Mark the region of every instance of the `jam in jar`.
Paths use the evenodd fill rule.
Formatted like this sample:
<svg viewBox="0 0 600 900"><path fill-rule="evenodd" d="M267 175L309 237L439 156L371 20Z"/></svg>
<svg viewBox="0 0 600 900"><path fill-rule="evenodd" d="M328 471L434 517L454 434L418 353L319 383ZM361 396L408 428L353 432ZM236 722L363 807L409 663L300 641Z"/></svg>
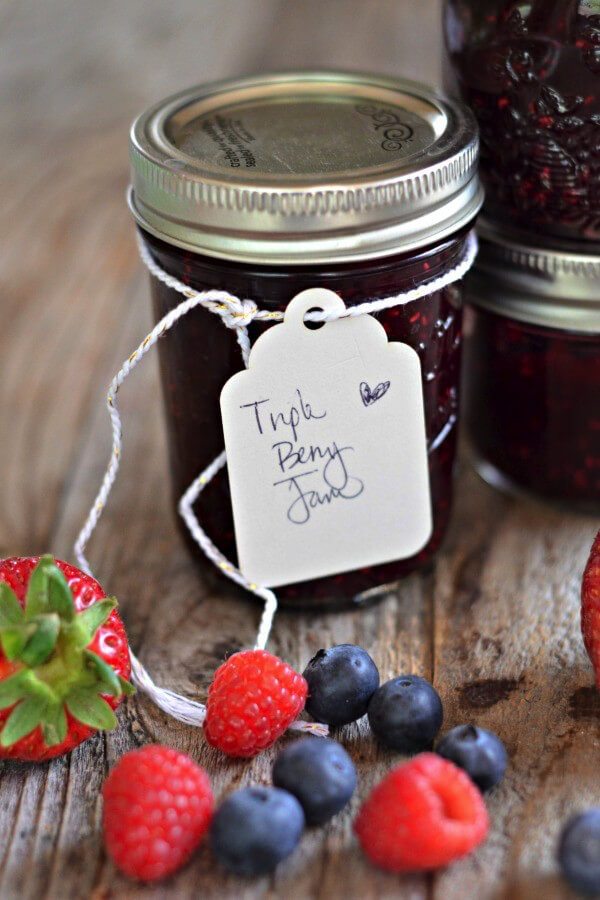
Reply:
<svg viewBox="0 0 600 900"><path fill-rule="evenodd" d="M133 123L131 142L132 182L129 202L143 240L158 266L195 290L220 289L255 301L260 308L283 311L297 293L311 287L330 288L349 305L391 296L438 278L461 263L482 196L477 176L477 129L472 115L460 105L411 82L354 74L306 72L256 77L195 88L160 103ZM377 313L391 341L403 341L415 349L421 359L433 520L433 534L418 556L277 589L280 603L336 607L366 602L384 593L392 582L429 562L445 534L451 506L461 351L461 283L456 282L421 299ZM168 432L171 471L176 502L198 474L224 449L218 401L224 382L244 365L234 333L214 314L198 306L159 342L160 365ZM194 508L202 527L223 553L235 561L235 540L226 470L221 472L205 487ZM153 305L157 320L180 303L181 295L152 277ZM253 322L248 334L253 342L269 324ZM204 565L212 567L193 545Z"/></svg>
<svg viewBox="0 0 600 900"><path fill-rule="evenodd" d="M600 6L596 0L445 0L444 23L448 68L447 84L469 104L478 119L481 135L481 172L486 191L485 218L511 226L535 230L536 234L569 240L600 241Z"/></svg>
<svg viewBox="0 0 600 900"><path fill-rule="evenodd" d="M467 426L478 469L485 479L500 487L524 489L584 510L600 510L600 256L567 253L510 241L485 228L478 261L468 280L467 339L465 351L465 401Z"/></svg>

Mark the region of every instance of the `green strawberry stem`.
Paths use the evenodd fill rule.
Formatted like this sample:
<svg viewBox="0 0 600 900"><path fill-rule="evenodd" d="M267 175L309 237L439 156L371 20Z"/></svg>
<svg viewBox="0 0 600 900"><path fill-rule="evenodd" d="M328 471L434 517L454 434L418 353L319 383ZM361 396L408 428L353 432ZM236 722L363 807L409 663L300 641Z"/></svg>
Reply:
<svg viewBox="0 0 600 900"><path fill-rule="evenodd" d="M121 697L135 692L133 686L120 676L99 656L88 648L98 631L118 604L114 598L106 598L80 612L76 611L72 593L64 576L51 556L43 556L32 573L27 588L24 609L8 584L0 581L0 645L7 660L14 665L15 673L0 682L0 709L13 708L0 733L0 745L7 748L40 726L47 747L63 743L67 734L66 710L81 723L97 730L107 730L116 727L116 716L104 696Z"/></svg>

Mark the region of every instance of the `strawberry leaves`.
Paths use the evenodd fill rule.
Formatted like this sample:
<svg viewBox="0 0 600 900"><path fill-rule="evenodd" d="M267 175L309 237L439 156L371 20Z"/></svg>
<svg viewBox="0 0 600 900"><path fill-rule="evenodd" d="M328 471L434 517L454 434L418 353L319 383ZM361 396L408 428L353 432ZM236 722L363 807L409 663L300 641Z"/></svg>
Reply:
<svg viewBox="0 0 600 900"><path fill-rule="evenodd" d="M73 621L76 616L76 612L72 594L64 574L54 565L46 570L47 584L47 604L49 609L57 614L65 621Z"/></svg>
<svg viewBox="0 0 600 900"><path fill-rule="evenodd" d="M53 558L48 555L41 557L37 565L31 574L27 589L25 604L25 615L29 620L42 613L48 612L50 608L49 599L48 575L50 570L56 568Z"/></svg>
<svg viewBox="0 0 600 900"><path fill-rule="evenodd" d="M62 743L68 736L68 713L79 722L93 729L110 729L116 726L116 717L105 696L117 699L134 692L132 685L119 676L107 662L89 648L97 632L106 622L117 605L115 598L104 598L78 613L68 581L51 556L43 556L32 572L28 581L24 608L6 581L0 581L0 645L6 659L14 665L14 673L0 682L0 709L12 709L0 733L0 746L8 748L40 726L46 746L54 746Z"/></svg>
<svg viewBox="0 0 600 900"><path fill-rule="evenodd" d="M32 573L28 584L24 610L9 585L4 582L0 582L0 644L7 660L20 662L29 667L41 666L54 651L59 634L62 616L75 617L75 610L72 596L64 577L50 556L43 556ZM64 609L67 598L70 609Z"/></svg>
<svg viewBox="0 0 600 900"><path fill-rule="evenodd" d="M0 734L0 746L8 747L27 735L41 724L48 702L41 696L32 695L26 697L13 709Z"/></svg>
<svg viewBox="0 0 600 900"><path fill-rule="evenodd" d="M0 644L8 661L18 661L29 667L41 666L54 651L61 627L61 619L72 620L76 614L72 596L64 576L56 566L52 557L43 556L33 571L29 580L24 610L9 585L4 582L0 582Z"/></svg>
<svg viewBox="0 0 600 900"><path fill-rule="evenodd" d="M7 678L0 682L0 709L4 709L9 708L22 699L31 691L31 674L27 669L22 669L15 674Z"/></svg>
<svg viewBox="0 0 600 900"><path fill-rule="evenodd" d="M16 596L7 583L0 581L0 629L18 628L25 622L25 614Z"/></svg>
<svg viewBox="0 0 600 900"><path fill-rule="evenodd" d="M40 587L36 588L35 600L31 607L33 614L27 609L23 610L16 596L5 582L0 582L0 644L6 657L10 661L19 660L30 666L40 665L49 657L55 646L60 627L59 616L55 613L47 612L44 604L39 602L41 596ZM41 611L37 615L36 610Z"/></svg>
<svg viewBox="0 0 600 900"><path fill-rule="evenodd" d="M16 658L27 666L34 667L42 664L51 656L56 644L60 629L60 620L57 614L50 613L37 616L25 628L26 641Z"/></svg>
<svg viewBox="0 0 600 900"><path fill-rule="evenodd" d="M91 651L87 650L84 653L85 662L94 679L102 693L118 697L122 694L122 690L118 675L109 665L96 654Z"/></svg>
<svg viewBox="0 0 600 900"><path fill-rule="evenodd" d="M100 697L94 690L79 689L71 692L66 699L66 706L73 717L84 724L97 730L111 730L116 726L117 722L115 714L107 702Z"/></svg>
<svg viewBox="0 0 600 900"><path fill-rule="evenodd" d="M117 608L117 601L113 598L108 598L98 602L84 610L77 615L77 622L83 633L83 638L86 642L81 646L87 646L93 639L97 631L106 621L109 617L112 611Z"/></svg>
<svg viewBox="0 0 600 900"><path fill-rule="evenodd" d="M25 614L17 598L6 582L0 582L0 644L5 655L11 661L15 659L24 647L27 639L25 631Z"/></svg>
<svg viewBox="0 0 600 900"><path fill-rule="evenodd" d="M55 746L62 743L66 738L68 729L67 718L63 705L59 703L50 704L46 707L44 717L41 724L44 740L47 746Z"/></svg>

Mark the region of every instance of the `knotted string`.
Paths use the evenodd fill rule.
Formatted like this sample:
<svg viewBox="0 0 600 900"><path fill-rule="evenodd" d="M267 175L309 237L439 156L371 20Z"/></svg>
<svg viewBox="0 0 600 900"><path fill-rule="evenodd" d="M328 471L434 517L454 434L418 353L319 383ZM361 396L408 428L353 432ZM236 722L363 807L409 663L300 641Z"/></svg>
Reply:
<svg viewBox="0 0 600 900"><path fill-rule="evenodd" d="M241 299L224 290L196 291L166 272L156 263L142 238L138 235L138 246L141 259L153 277L186 298L162 318L122 365L110 384L106 398L112 433L111 455L99 490L74 546L74 553L81 569L92 576L92 571L84 552L102 514L118 473L122 451L122 423L115 397L124 381L150 349L184 316L199 306L220 317L224 325L235 332L245 367L248 366L251 346L247 327L254 321L283 321L283 312L260 309L252 299ZM264 604L255 644L255 649L264 649L268 641L277 607L277 598L273 591L251 581L221 553L202 528L193 510L193 506L203 489L226 463L226 455L224 451L194 479L180 500L178 510L195 541L209 560L230 579L262 599ZM437 278L402 293L348 307L341 313L335 310L308 312L305 318L311 321L324 322L336 319L374 313L413 302L443 289L463 278L474 263L478 247L474 230L467 238L464 254L458 265ZM206 715L206 707L201 703L156 685L131 649L132 682L152 699L154 703L174 718L191 725L202 726ZM292 729L324 735L328 732L327 726L298 720L291 725ZM456 419L452 417L428 447L430 453L439 446L454 426Z"/></svg>

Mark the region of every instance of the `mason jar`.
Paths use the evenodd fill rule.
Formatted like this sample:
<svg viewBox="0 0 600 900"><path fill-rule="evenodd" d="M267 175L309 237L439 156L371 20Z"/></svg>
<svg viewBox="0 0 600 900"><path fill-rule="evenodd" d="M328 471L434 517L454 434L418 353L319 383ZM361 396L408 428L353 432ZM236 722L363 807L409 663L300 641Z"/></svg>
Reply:
<svg viewBox="0 0 600 900"><path fill-rule="evenodd" d="M482 228L479 258L468 279L467 339L465 357L466 424L477 467L485 479L498 487L535 492L545 498L585 510L600 510L600 254L579 254L524 242L488 227Z"/></svg>
<svg viewBox="0 0 600 900"><path fill-rule="evenodd" d="M331 288L349 305L387 297L431 281L456 267L465 256L468 238L483 198L477 175L478 132L472 115L462 106L412 82L341 72L305 72L265 75L197 87L162 101L136 119L131 132L132 185L129 202L141 236L155 263L196 291L218 288L255 301L259 307L282 311L296 293L311 287ZM281 603L337 607L365 603L384 593L395 580L429 563L440 544L450 517L458 413L461 346L461 283L454 283L420 299L376 314L392 341L406 342L420 355L429 462L434 533L419 553L409 558L281 588L278 593ZM196 308L160 341L160 365L169 443L170 469L176 502L197 475L224 449L218 399L223 385L243 364L235 334L205 308ZM194 510L208 535L226 555L235 560L235 544L227 475L222 471L203 491ZM182 300L177 292L152 276L151 283L155 317L157 321ZM267 325L254 322L248 330L253 341Z"/></svg>
<svg viewBox="0 0 600 900"><path fill-rule="evenodd" d="M582 244L600 241L600 5L594 0L445 0L446 87L460 96L475 112L481 131L481 172L486 193L485 218L511 228L524 229L549 240L566 240ZM599 252L582 246L578 252Z"/></svg>

